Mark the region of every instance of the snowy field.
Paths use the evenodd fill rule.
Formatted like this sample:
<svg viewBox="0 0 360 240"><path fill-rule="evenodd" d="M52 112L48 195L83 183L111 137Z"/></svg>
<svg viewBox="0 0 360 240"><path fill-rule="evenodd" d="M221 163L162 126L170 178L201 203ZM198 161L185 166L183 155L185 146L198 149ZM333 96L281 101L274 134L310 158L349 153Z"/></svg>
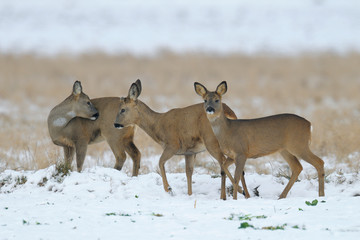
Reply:
<svg viewBox="0 0 360 240"><path fill-rule="evenodd" d="M1 35L0 52L13 53L34 52L39 54L52 55L64 52L70 54L86 53L90 51L98 51L114 54L122 53L145 54L152 54L162 49L168 49L177 52L199 51L221 53L241 52L248 54L263 52L286 54L293 54L305 52L333 51L343 53L354 50L360 51L360 1L356 0L339 1L335 0L298 0L294 1L278 0L273 1L259 0L236 0L208 1L178 0L174 1L158 0L145 1L83 0L61 0L55 1L33 0L29 1L15 0L1 0L0 5L0 31Z"/></svg>
<svg viewBox="0 0 360 240"><path fill-rule="evenodd" d="M174 196L164 192L160 175L153 173L132 177L111 168L95 167L85 169L83 173L72 172L69 176L62 177L55 173L55 166L33 172L23 172L8 170L0 174L0 239L219 239L326 239L358 239L360 232L360 223L359 198L360 190L360 182L357 175L347 174L333 174L327 177L326 196L321 198L317 197L317 179L296 182L287 199L276 200L288 180L268 175L247 174L246 179L250 190L258 187L260 197L253 196L249 199L241 198L235 202L229 195L227 201L220 200L220 178L214 178L207 174L195 174L193 178L193 196L187 196L186 178L184 173L168 173L169 182L173 189Z"/></svg>

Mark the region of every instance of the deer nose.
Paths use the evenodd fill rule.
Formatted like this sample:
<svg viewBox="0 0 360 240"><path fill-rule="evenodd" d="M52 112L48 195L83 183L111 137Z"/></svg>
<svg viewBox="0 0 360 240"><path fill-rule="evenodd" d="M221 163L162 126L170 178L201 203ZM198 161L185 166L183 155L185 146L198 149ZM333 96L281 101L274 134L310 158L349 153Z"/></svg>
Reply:
<svg viewBox="0 0 360 240"><path fill-rule="evenodd" d="M206 110L207 113L210 114L214 114L215 113L215 109L212 107L207 107Z"/></svg>
<svg viewBox="0 0 360 240"><path fill-rule="evenodd" d="M95 120L99 117L99 113L95 113L91 118L91 120Z"/></svg>
<svg viewBox="0 0 360 240"><path fill-rule="evenodd" d="M114 127L118 129L122 129L124 126L122 124L114 123Z"/></svg>

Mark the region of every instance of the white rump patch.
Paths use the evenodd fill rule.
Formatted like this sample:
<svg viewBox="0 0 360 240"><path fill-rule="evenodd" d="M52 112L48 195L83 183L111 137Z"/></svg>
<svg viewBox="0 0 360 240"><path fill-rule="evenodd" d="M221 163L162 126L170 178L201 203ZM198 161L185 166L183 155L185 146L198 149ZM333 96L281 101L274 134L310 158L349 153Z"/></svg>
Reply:
<svg viewBox="0 0 360 240"><path fill-rule="evenodd" d="M60 117L62 118L59 118L53 121L53 125L56 126L60 127L64 126L67 122L66 118Z"/></svg>

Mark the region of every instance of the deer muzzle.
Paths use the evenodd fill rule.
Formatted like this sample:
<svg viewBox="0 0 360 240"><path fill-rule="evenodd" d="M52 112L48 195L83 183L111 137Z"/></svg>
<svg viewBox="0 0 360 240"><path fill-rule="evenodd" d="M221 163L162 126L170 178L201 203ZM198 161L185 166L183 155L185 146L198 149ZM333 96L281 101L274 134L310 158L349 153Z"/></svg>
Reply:
<svg viewBox="0 0 360 240"><path fill-rule="evenodd" d="M114 123L114 127L118 129L120 129L124 128L124 125L118 123Z"/></svg>
<svg viewBox="0 0 360 240"><path fill-rule="evenodd" d="M99 116L99 113L95 113L90 119L94 121L95 119L96 121Z"/></svg>
<svg viewBox="0 0 360 240"><path fill-rule="evenodd" d="M206 108L206 113L209 114L214 114L215 113L215 109L212 107L210 106Z"/></svg>

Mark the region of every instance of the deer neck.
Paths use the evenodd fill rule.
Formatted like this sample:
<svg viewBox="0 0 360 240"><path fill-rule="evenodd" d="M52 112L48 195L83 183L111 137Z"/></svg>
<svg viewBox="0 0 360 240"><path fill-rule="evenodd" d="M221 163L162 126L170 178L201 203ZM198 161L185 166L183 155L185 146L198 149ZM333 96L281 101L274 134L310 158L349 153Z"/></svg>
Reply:
<svg viewBox="0 0 360 240"><path fill-rule="evenodd" d="M52 109L50 113L48 118L48 122L49 128L53 129L61 129L65 127L72 119L76 117L76 113L72 110L72 108L70 104L66 104L66 102L62 102L64 103L58 105Z"/></svg>
<svg viewBox="0 0 360 240"><path fill-rule="evenodd" d="M154 111L144 103L139 100L138 101L138 108L140 119L139 118L138 126L142 129L154 140L159 143L161 142L161 139L159 139L159 134L156 129L158 129L157 126L159 122L160 117L162 114Z"/></svg>
<svg viewBox="0 0 360 240"><path fill-rule="evenodd" d="M224 134L226 135L227 130L228 132L229 120L230 119L227 119L223 111L221 111L221 114L217 117L208 118L211 125L213 131L217 139L222 139L221 138Z"/></svg>

